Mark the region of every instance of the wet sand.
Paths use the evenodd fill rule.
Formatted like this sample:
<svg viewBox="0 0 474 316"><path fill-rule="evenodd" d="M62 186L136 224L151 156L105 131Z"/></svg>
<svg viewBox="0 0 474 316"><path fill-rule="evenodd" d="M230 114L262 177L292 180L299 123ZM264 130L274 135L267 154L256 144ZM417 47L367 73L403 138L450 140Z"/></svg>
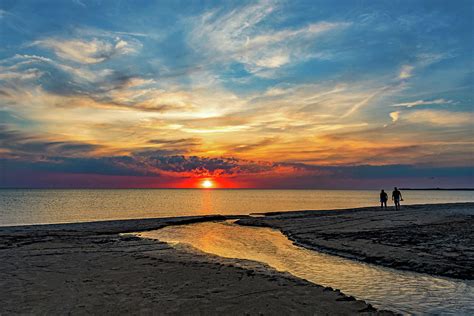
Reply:
<svg viewBox="0 0 474 316"><path fill-rule="evenodd" d="M5 227L0 228L0 315L33 314L55 315L60 314L133 314L147 315L166 314L206 314L255 315L264 314L279 315L286 314L311 315L318 314L347 315L356 313L365 314L391 314L387 312L378 312L369 305L332 289L322 287L286 274L277 272L261 264L221 258L200 253L186 249L173 248L164 243L135 237L121 233L158 229L165 226L203 221L231 219L236 217L209 216L162 219L152 219L70 224Z"/></svg>
<svg viewBox="0 0 474 316"><path fill-rule="evenodd" d="M379 207L328 211L305 211L281 213L267 213L262 217L245 218L238 221L240 225L263 226L278 229L300 246L344 257L394 268L470 280L474 279L472 269L474 265L474 203L452 203L448 204L416 205L404 206L397 212L393 207L383 211Z"/></svg>

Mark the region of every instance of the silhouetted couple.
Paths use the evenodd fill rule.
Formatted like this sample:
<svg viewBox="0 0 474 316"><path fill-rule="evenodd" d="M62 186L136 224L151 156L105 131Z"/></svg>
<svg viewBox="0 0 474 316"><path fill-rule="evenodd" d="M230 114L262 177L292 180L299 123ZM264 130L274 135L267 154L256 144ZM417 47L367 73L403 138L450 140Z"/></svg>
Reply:
<svg viewBox="0 0 474 316"><path fill-rule="evenodd" d="M393 192L392 193L392 199L394 202L396 210L399 210L400 208L400 201L403 201L401 193L397 188L398 187L395 187ZM387 203L388 197L387 193L383 190L381 190L380 196L381 208L387 208Z"/></svg>

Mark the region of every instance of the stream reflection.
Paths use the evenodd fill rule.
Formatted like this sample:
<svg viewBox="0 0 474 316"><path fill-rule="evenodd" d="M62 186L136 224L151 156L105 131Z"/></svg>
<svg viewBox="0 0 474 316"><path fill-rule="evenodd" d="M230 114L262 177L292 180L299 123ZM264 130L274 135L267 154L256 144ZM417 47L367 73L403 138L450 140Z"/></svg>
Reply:
<svg viewBox="0 0 474 316"><path fill-rule="evenodd" d="M346 294L366 301L378 308L409 314L474 314L474 282L458 280L390 269L311 251L294 245L280 232L272 229L240 226L227 222L219 222L167 227L163 229L138 234L143 237L157 239L170 243L184 243L202 251L223 257L253 260L265 263L279 271L286 271L296 276L310 281L314 283L339 289Z"/></svg>

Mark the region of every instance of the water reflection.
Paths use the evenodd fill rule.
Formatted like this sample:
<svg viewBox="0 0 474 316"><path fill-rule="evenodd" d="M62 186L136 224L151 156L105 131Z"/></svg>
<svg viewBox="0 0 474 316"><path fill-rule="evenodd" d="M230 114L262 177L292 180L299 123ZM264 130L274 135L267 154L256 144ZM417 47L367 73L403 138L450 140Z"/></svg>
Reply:
<svg viewBox="0 0 474 316"><path fill-rule="evenodd" d="M158 217L166 217L211 214L246 214L257 212L300 210L315 210L348 208L375 205L379 205L378 198L379 192L375 190L371 191L345 190L185 190L164 190L158 189L118 190L7 190L0 189L0 225L51 223ZM402 193L406 204L461 202L474 201L474 191L469 191L407 191Z"/></svg>
<svg viewBox="0 0 474 316"><path fill-rule="evenodd" d="M295 246L283 235L278 231L266 228L243 227L229 223L201 223L192 225L169 227L159 230L139 234L148 238L153 238L172 243L186 243L202 251L224 257L245 259L263 262L280 271L285 271L315 283L340 289L345 293L367 301L375 306L403 313L460 314L474 314L474 282L467 282L415 273L405 272L361 263L329 255L319 253Z"/></svg>

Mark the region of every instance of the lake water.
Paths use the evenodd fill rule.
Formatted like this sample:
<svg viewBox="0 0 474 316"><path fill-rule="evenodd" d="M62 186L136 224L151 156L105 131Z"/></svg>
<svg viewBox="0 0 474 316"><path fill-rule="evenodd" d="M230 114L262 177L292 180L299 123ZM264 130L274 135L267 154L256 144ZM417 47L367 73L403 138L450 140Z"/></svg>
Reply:
<svg viewBox="0 0 474 316"><path fill-rule="evenodd" d="M303 210L315 210L348 208L378 205L378 191L362 190L241 190L157 189L104 190L84 189L78 190L0 189L0 226L30 224L77 222L120 219L163 217L216 214L248 214L257 212ZM462 202L474 202L474 191L403 191L404 204Z"/></svg>
<svg viewBox="0 0 474 316"><path fill-rule="evenodd" d="M265 263L279 271L285 271L314 283L339 289L344 293L366 301L381 309L386 309L405 314L458 315L474 315L474 282L433 276L425 274L396 270L346 259L309 250L296 246L281 233L272 229L241 226L227 222L218 222L166 227L162 229L138 234L143 237L157 239L173 244L184 243L204 252L228 258L235 258L251 260Z"/></svg>

